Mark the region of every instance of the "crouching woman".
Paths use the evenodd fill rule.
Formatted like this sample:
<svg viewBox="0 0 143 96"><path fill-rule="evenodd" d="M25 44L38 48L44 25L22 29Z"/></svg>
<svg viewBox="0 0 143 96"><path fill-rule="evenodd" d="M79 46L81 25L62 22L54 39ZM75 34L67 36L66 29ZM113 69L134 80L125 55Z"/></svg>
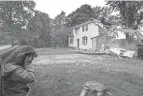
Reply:
<svg viewBox="0 0 143 96"><path fill-rule="evenodd" d="M3 65L2 69L4 74L3 77L3 95L6 96L28 96L30 90L28 85L26 84L35 82L36 78L34 71L31 67L32 66L30 66L33 60L37 55L34 49L30 46L26 45L27 46L22 46L15 49L5 60L2 65Z"/></svg>

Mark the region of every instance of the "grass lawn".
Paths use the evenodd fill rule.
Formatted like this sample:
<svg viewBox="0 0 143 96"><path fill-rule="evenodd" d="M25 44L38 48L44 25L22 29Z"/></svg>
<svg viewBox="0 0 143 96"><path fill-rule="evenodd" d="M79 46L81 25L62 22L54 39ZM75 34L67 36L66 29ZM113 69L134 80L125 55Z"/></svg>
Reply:
<svg viewBox="0 0 143 96"><path fill-rule="evenodd" d="M80 96L80 92L82 88L82 85L88 80L95 80L99 82L107 85L116 95L114 96L143 96L143 75L142 77L143 71L143 65L141 60L123 59L118 59L114 57L110 57L108 56L104 57L98 56L93 56L82 54L78 54L71 52L68 51L68 49L46 49L47 51L43 53L44 52L40 52L40 49L36 49L39 55L40 56L34 60L36 61L33 61L33 66L35 70L37 76L37 80L34 84L30 84L32 90L30 94L30 96Z"/></svg>
<svg viewBox="0 0 143 96"><path fill-rule="evenodd" d="M43 48L39 48L35 49L39 55L54 55L67 54L71 54L76 53L68 50L70 49L66 48L55 48L57 49L51 48L44 48L44 51Z"/></svg>

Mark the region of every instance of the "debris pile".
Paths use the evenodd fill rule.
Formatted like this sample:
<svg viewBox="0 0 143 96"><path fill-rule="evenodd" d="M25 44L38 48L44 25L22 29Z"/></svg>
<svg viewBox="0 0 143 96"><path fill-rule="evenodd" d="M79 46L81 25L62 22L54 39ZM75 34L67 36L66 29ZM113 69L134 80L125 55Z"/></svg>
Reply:
<svg viewBox="0 0 143 96"><path fill-rule="evenodd" d="M109 53L116 54L121 60L121 57L125 57L132 58L135 56L136 52L134 51L127 50L122 48L111 48L108 50L104 50L107 52L111 52Z"/></svg>

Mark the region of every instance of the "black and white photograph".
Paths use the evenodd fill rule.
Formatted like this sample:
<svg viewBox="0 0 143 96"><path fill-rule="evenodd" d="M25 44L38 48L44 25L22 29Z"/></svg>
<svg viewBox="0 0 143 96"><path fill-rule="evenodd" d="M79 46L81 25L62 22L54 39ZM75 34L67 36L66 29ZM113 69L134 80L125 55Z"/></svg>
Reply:
<svg viewBox="0 0 143 96"><path fill-rule="evenodd" d="M0 96L143 96L143 0L0 0Z"/></svg>

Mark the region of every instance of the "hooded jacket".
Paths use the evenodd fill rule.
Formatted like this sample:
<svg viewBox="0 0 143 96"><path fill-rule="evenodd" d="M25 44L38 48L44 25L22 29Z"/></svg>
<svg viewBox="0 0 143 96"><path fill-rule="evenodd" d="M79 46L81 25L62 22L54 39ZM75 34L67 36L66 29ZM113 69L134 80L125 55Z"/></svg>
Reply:
<svg viewBox="0 0 143 96"><path fill-rule="evenodd" d="M35 58L37 55L35 51L31 46L25 45L26 46L21 46L17 48L4 60L2 65L3 77L3 82L4 96L27 96L27 93L28 95L30 89L29 88L28 83L32 83L35 82L36 78L34 71L31 67L25 68L24 65L24 61L26 56L30 54L32 54Z"/></svg>

